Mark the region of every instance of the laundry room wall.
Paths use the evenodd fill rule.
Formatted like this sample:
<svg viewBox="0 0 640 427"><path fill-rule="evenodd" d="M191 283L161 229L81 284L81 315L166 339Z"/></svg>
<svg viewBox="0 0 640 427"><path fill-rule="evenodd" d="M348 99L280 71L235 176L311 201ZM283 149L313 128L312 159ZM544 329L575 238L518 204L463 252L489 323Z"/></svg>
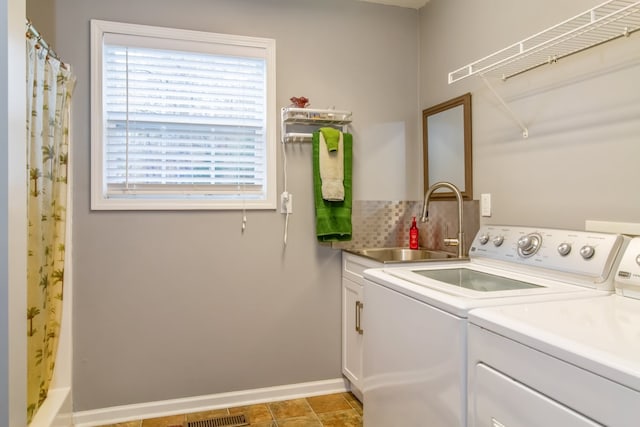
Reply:
<svg viewBox="0 0 640 427"><path fill-rule="evenodd" d="M504 81L489 79L490 83L529 130L529 138L523 139L521 130L480 77L471 77L449 85L446 78L449 72L484 57L600 4L601 0L529 1L496 0L479 2L462 0L431 0L420 12L421 109L467 92L472 92L474 193L477 200L483 192L492 195L492 217L480 219L485 223L531 225L583 229L586 219L631 222L640 222L640 203L636 183L640 181L640 169L636 166L640 155L640 91L636 90L640 66L640 33L621 38Z"/></svg>
<svg viewBox="0 0 640 427"><path fill-rule="evenodd" d="M362 200L404 200L420 186L419 135L417 79L419 14L416 10L345 0L110 0L56 0L53 14L56 49L73 67L77 77L72 116L74 195L73 249L74 269L74 411L340 378L341 251L315 242L310 144L287 144L288 190L295 196L286 247L283 243L284 216L275 211L249 211L246 233L241 234L241 211L144 212L90 211L90 74L89 19L107 20L277 39L277 108L288 105L290 96L308 96L313 107L353 110L354 158L354 198ZM278 146L278 193L283 189L282 156Z"/></svg>

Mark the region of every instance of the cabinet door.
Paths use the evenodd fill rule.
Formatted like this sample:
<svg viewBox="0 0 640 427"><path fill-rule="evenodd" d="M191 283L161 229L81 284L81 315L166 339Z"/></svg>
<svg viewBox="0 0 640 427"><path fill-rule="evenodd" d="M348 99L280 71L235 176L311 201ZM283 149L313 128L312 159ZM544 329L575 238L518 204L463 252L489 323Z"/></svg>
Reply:
<svg viewBox="0 0 640 427"><path fill-rule="evenodd" d="M342 289L343 291L342 302L342 369L344 374L352 383L356 388L361 389L362 367L363 327L360 320L363 308L363 286L344 277L342 280Z"/></svg>

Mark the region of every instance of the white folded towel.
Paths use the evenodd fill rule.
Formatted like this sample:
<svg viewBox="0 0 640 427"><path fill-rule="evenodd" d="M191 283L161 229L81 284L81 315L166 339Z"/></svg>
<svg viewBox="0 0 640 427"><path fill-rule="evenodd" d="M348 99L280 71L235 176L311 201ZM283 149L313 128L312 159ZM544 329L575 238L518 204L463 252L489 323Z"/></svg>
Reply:
<svg viewBox="0 0 640 427"><path fill-rule="evenodd" d="M338 146L336 151L329 152L327 146L323 133L319 131L319 168L321 180L321 188L323 200L331 201L344 201L344 162L343 135L340 131Z"/></svg>

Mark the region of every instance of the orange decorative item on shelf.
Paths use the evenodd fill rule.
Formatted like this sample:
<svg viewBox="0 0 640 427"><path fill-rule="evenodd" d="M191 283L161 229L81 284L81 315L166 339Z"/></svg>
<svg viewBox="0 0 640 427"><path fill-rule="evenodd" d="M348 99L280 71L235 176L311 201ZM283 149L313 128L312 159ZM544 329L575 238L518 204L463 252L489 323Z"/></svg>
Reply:
<svg viewBox="0 0 640 427"><path fill-rule="evenodd" d="M290 98L290 100L296 108L304 108L308 106L309 106L309 99L303 96L301 97L294 97Z"/></svg>

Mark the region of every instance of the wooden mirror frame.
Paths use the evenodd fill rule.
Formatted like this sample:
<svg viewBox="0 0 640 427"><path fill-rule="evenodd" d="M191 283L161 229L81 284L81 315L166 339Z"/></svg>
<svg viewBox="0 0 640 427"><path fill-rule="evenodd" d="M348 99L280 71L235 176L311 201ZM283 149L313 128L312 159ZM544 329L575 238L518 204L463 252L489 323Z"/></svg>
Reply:
<svg viewBox="0 0 640 427"><path fill-rule="evenodd" d="M464 146L464 192L460 188L462 196L466 200L470 200L473 198L472 175L472 139L471 116L471 94L467 93L463 95L444 102L423 110L422 114L423 120L423 174L424 192L426 192L432 183L429 183L428 163L429 157L428 146L428 127L427 123L428 117L461 105L463 106ZM437 199L455 199L454 192L441 192L437 191L432 194L432 198Z"/></svg>

